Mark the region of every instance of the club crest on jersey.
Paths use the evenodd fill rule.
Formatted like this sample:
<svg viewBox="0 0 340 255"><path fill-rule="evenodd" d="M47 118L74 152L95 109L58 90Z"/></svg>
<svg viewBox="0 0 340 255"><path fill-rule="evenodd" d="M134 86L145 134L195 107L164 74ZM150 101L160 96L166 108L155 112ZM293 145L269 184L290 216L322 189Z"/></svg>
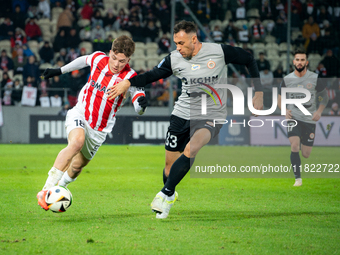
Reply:
<svg viewBox="0 0 340 255"><path fill-rule="evenodd" d="M200 65L198 65L192 64L191 70L192 68L192 70L196 70L200 69Z"/></svg>
<svg viewBox="0 0 340 255"><path fill-rule="evenodd" d="M313 85L311 84L313 83L309 83L305 86L309 89L311 89Z"/></svg>
<svg viewBox="0 0 340 255"><path fill-rule="evenodd" d="M212 60L208 61L207 65L209 69L213 69L216 65L217 64L213 61Z"/></svg>

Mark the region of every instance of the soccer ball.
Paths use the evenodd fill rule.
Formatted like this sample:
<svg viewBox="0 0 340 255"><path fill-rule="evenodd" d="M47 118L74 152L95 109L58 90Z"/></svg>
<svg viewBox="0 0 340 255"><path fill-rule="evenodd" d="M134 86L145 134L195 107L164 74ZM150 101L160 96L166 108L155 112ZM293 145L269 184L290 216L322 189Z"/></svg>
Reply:
<svg viewBox="0 0 340 255"><path fill-rule="evenodd" d="M71 193L66 187L60 186L55 186L51 188L50 188L46 194L45 200L50 210L55 213L59 213L64 212L71 206L73 198Z"/></svg>

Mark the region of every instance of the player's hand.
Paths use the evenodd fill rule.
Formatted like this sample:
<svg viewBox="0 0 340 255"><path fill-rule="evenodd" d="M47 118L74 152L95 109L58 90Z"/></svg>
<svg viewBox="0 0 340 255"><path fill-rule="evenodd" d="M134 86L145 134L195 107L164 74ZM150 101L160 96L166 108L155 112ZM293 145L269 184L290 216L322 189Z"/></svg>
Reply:
<svg viewBox="0 0 340 255"><path fill-rule="evenodd" d="M285 115L286 119L291 119L292 117L292 115L291 110L286 110L286 117Z"/></svg>
<svg viewBox="0 0 340 255"><path fill-rule="evenodd" d="M122 94L126 95L125 94L129 88L131 84L129 81L130 80L123 80L112 87L106 92L108 99L112 100L113 99L117 97Z"/></svg>
<svg viewBox="0 0 340 255"><path fill-rule="evenodd" d="M52 77L61 75L62 73L60 68L56 68L54 69L50 68L46 68L41 77L43 79L48 79Z"/></svg>
<svg viewBox="0 0 340 255"><path fill-rule="evenodd" d="M263 108L263 92L261 91L257 91L254 96L252 100L252 101L254 108L254 109L258 110L262 110ZM254 116L257 117L257 115Z"/></svg>
<svg viewBox="0 0 340 255"><path fill-rule="evenodd" d="M317 111L313 113L312 121L313 119L313 121L317 121L321 118L321 114Z"/></svg>
<svg viewBox="0 0 340 255"><path fill-rule="evenodd" d="M137 100L140 106L142 107L143 111L144 111L148 104L147 98L144 96L140 96Z"/></svg>

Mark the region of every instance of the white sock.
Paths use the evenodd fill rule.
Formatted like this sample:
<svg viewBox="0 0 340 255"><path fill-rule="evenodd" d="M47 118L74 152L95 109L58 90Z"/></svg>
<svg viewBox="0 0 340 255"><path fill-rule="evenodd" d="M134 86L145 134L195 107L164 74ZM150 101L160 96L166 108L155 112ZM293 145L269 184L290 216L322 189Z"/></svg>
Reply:
<svg viewBox="0 0 340 255"><path fill-rule="evenodd" d="M60 170L54 167L52 167L48 173L48 175L49 175L43 188L43 190L49 189L57 184L58 182L62 177L64 173Z"/></svg>
<svg viewBox="0 0 340 255"><path fill-rule="evenodd" d="M63 175L59 183L59 186L62 186L67 187L68 184L75 181L78 178L74 178L74 179L69 176L67 170Z"/></svg>

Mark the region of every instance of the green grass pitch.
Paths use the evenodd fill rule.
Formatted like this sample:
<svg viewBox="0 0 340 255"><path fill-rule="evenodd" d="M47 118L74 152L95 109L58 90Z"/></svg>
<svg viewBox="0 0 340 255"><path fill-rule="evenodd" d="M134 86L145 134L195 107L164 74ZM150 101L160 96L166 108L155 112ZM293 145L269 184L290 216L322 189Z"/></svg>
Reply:
<svg viewBox="0 0 340 255"><path fill-rule="evenodd" d="M74 202L67 212L59 214L44 211L37 205L36 194L42 187L57 154L65 145L0 145L0 254L157 254L340 254L340 179L332 178L303 179L303 187L293 187L294 178L191 178L188 174L177 188L180 200L173 206L168 219L157 221L149 206L155 194L162 188L162 171L164 164L164 146L102 146L96 156L74 183L70 184L69 188L73 194ZM224 147L226 159L235 165L248 164L258 164L270 158L278 164L289 164L289 147L235 147ZM340 163L340 148L330 147L314 147L310 159L302 159L302 163Z"/></svg>

